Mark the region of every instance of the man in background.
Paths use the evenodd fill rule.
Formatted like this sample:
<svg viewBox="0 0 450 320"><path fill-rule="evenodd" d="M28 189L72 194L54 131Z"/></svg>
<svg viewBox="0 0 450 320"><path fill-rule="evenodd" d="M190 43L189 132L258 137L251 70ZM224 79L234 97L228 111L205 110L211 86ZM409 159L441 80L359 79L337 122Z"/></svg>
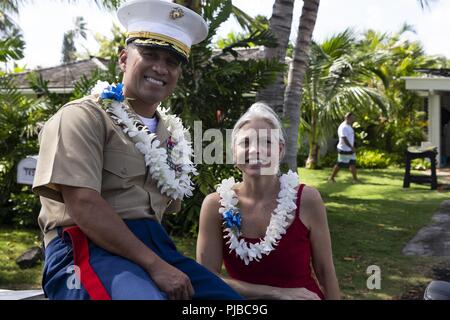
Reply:
<svg viewBox="0 0 450 320"><path fill-rule="evenodd" d="M352 174L353 178L353 183L357 183L361 181L357 178L356 163L356 149L354 145L355 139L354 130L352 126L355 120L354 115L349 111L345 116L345 120L341 123L338 129L338 133L339 141L337 147L338 155L338 159L336 164L333 169L332 173L328 181L334 183L337 174L341 168L348 168Z"/></svg>

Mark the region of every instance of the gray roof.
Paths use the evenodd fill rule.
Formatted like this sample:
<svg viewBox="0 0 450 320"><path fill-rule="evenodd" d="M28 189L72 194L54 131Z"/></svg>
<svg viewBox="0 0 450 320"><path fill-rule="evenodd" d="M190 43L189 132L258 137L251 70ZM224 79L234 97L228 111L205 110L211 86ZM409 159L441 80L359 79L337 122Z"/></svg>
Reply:
<svg viewBox="0 0 450 320"><path fill-rule="evenodd" d="M237 54L237 59L246 61L247 60L259 60L264 59L264 52L263 47L253 47L251 48L234 48L234 51L236 51L238 55ZM230 54L226 54L228 55L223 56L224 59L230 61L236 59ZM222 50L214 50L212 55L216 55L221 54Z"/></svg>
<svg viewBox="0 0 450 320"><path fill-rule="evenodd" d="M438 69L432 68L422 68L418 69L414 69L415 71L426 74L428 76L433 76L450 77L450 69L448 68L442 68Z"/></svg>
<svg viewBox="0 0 450 320"><path fill-rule="evenodd" d="M40 74L45 81L48 81L48 86L50 91L63 93L72 91L74 88L74 83L81 79L82 76L89 76L98 69L103 70L107 69L108 60L100 58L92 57L93 58L78 61L53 67L38 69L32 71L15 74L14 76L16 83L18 89L22 91L30 90L30 86L27 79L28 75L32 72Z"/></svg>

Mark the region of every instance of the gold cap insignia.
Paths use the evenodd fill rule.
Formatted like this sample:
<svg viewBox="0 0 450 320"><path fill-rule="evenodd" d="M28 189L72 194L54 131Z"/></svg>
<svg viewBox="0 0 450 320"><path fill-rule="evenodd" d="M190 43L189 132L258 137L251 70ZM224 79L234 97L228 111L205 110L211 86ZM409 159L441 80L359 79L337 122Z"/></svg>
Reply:
<svg viewBox="0 0 450 320"><path fill-rule="evenodd" d="M170 13L170 17L174 20L181 18L184 16L184 11L180 8L173 8L173 9Z"/></svg>

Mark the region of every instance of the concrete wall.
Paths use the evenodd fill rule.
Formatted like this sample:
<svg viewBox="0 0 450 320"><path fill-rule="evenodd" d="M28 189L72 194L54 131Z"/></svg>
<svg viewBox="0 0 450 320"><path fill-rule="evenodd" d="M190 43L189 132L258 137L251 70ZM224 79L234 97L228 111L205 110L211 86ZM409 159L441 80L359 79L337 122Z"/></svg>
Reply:
<svg viewBox="0 0 450 320"><path fill-rule="evenodd" d="M429 99L428 132L428 141L438 148L438 154L437 159L439 160L441 155L441 96L437 94L429 93ZM440 160L438 162L438 168L440 165Z"/></svg>

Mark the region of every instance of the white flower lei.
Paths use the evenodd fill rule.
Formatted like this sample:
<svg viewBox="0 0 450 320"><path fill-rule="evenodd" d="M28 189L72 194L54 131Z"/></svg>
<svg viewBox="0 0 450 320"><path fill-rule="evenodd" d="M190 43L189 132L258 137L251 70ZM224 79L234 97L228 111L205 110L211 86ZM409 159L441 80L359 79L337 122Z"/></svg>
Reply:
<svg viewBox="0 0 450 320"><path fill-rule="evenodd" d="M247 243L244 239L238 239L241 235L240 231L236 228L229 228L225 227L226 234L223 238L229 238L227 244L231 251L235 250L237 256L244 261L247 266L253 260L259 261L263 255L267 255L274 250L282 236L285 232L293 217L293 211L297 208L296 203L296 191L295 189L299 182L299 176L290 170L287 174L284 174L279 178L281 187L277 200L278 204L277 208L272 212L269 226L267 228L265 236L260 242L255 244L251 243ZM218 210L221 215L230 210L237 211L238 197L233 189L237 183L235 182L234 178L224 179L217 188L220 198L221 208Z"/></svg>
<svg viewBox="0 0 450 320"><path fill-rule="evenodd" d="M123 127L123 132L129 136L135 143L136 148L144 155L146 166L148 166L151 175L157 182L157 186L161 192L174 199L181 199L185 196L189 197L193 195L192 191L194 188L190 176L192 174L196 175L197 171L191 159L193 154L192 143L187 138L188 134L188 130L183 127L181 119L174 115L168 113L169 109L158 107L158 111L162 120L170 133L174 143L174 147L171 151L171 156L173 163L179 166L179 170L172 170L167 162L168 155L166 148L160 148L160 142L157 138L156 134L149 132L148 128L141 123L133 114L129 107L121 102L113 100L107 100L112 102L106 105L106 110L117 123ZM98 81L91 94L100 94L111 85L106 82ZM137 122L141 124L139 129L136 125Z"/></svg>

